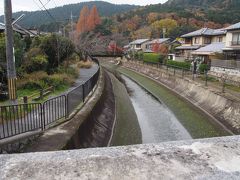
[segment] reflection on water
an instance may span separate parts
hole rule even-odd
[[[155,99],[150,95],[143,89],[138,85],[127,77],[123,76],[123,78],[126,82],[126,85],[133,91],[131,94],[131,100],[135,109],[138,119],[142,133],[142,143],[155,143],[167,141],[181,140],[188,139],[192,139],[190,135],[187,131],[181,124],[175,116],[166,106]]]

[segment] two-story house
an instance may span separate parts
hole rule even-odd
[[[226,28],[227,33],[226,34],[226,40],[225,45],[222,49],[222,56],[221,58],[217,58],[213,60],[212,59],[211,67],[211,71],[218,73],[226,72],[230,75],[235,75],[240,76],[240,22]]]
[[[240,61],[240,22],[238,23],[233,25],[226,28],[227,32],[226,37],[226,44],[224,49],[223,47],[223,50],[228,60],[229,59],[237,61]]]
[[[147,39],[138,39],[129,43],[130,48],[128,49],[131,51],[145,51],[146,49],[146,47],[147,43],[151,40]]]
[[[154,51],[152,50],[154,45],[155,44],[162,45],[163,44],[167,45],[171,43],[171,39],[169,38],[161,38],[159,39],[153,39],[153,40],[146,43],[146,50],[143,52],[150,53]]]
[[[198,53],[203,56],[205,56],[205,55],[199,52],[197,52],[195,51],[210,44],[215,43],[223,43],[225,42],[225,38],[226,32],[224,29],[218,29],[202,28],[202,29],[192,32],[189,33],[181,36],[184,40],[184,43],[180,46],[175,49],[178,51],[178,55],[182,56],[186,59],[192,59],[194,56],[199,55]]]

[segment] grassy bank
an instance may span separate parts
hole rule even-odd
[[[139,83],[161,100],[176,116],[184,127],[186,128],[193,138],[203,138],[221,136],[230,135],[227,132],[209,117],[197,108],[184,100],[179,96],[170,91],[156,82],[150,79],[139,74],[124,68],[118,68],[118,71],[130,77],[134,80]]]

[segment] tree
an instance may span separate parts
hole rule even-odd
[[[47,55],[48,59],[48,64],[47,69],[48,73],[49,73],[53,72],[55,68],[56,68],[69,56],[74,52],[74,44],[68,39],[62,37],[55,34],[54,34],[43,37],[41,40],[41,44],[39,46],[43,52],[43,53]]]
[[[158,18],[158,13],[149,13],[147,17],[147,21],[150,25],[151,24],[157,20]]]
[[[92,8],[88,18],[87,25],[89,31],[93,30],[93,28],[94,30],[96,26],[101,24],[101,20],[99,14],[97,10],[97,7],[94,5]]]
[[[133,39],[138,39],[151,38],[151,28],[147,26],[143,27],[132,33],[131,32],[132,38]]]
[[[80,14],[77,24],[76,29],[77,35],[79,35],[84,32],[87,32],[89,30],[89,26],[88,28],[87,23],[89,15],[89,11],[88,6],[84,6],[81,11]]]
[[[40,48],[31,48],[25,55],[24,60],[23,67],[27,73],[30,73],[36,71],[41,71],[39,70],[45,71],[47,67],[48,62],[47,57],[42,51]]]
[[[159,53],[163,55],[167,55],[168,53],[168,46],[164,44],[162,44],[155,42],[152,46],[152,51],[156,53]]]
[[[166,27],[166,35],[170,35],[169,34],[173,29],[177,27],[177,22],[175,20],[171,19],[170,19],[166,18],[168,19],[164,19],[157,21],[155,21],[155,22],[151,24],[152,29],[157,32],[159,38],[161,34],[161,33],[164,27],[165,29]]]

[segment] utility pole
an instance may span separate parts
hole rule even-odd
[[[165,28],[163,28],[163,38],[165,38],[166,32],[167,29]]]
[[[15,63],[13,45],[13,37],[12,18],[12,5],[11,0],[4,0],[4,9],[5,17],[4,15],[5,21],[5,25],[6,43],[6,50],[7,68],[8,85],[9,99],[14,102],[15,102],[17,98],[16,89],[16,74]]]

